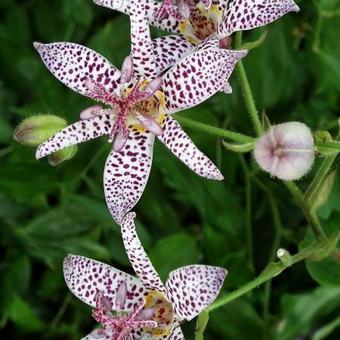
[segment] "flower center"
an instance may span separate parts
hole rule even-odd
[[[162,126],[165,115],[165,97],[163,92],[159,90],[161,83],[161,78],[156,78],[150,82],[145,80],[141,81],[136,81],[130,82],[131,77],[126,78],[122,71],[121,85],[120,85],[119,96],[106,91],[105,87],[91,79],[86,80],[86,86],[91,93],[92,98],[102,102],[112,107],[112,114],[114,114],[116,119],[109,136],[109,141],[113,143],[113,149],[118,152],[123,148],[128,138],[130,129],[133,128],[142,131],[148,130],[157,135],[162,134]]]
[[[111,301],[100,292],[96,295],[96,307],[93,311],[92,314],[95,320],[102,325],[102,329],[99,331],[104,335],[111,336],[111,340],[120,340],[129,339],[129,335],[139,331],[159,336],[169,336],[172,330],[174,315],[172,305],[163,294],[158,291],[152,290],[147,293],[143,302],[139,305],[130,313],[117,312],[114,314],[111,312],[113,307]],[[123,309],[125,301],[126,292],[121,294],[120,301],[116,300],[116,307]]]
[[[222,13],[220,9],[215,5],[211,5],[209,9],[205,9],[201,3],[198,3],[191,11],[190,17],[179,24],[179,30],[190,43],[197,45],[208,37],[212,34],[217,32],[219,23],[222,19]]]

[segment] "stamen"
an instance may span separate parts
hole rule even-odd
[[[144,320],[144,321],[152,319],[154,316],[155,312],[154,308],[148,308],[141,311],[141,312],[138,316],[140,320]]]
[[[162,84],[162,79],[161,77],[157,77],[148,84],[142,89],[142,92],[147,94],[147,97],[144,99],[147,99],[154,95],[154,93],[158,91],[160,88]]]
[[[187,19],[190,17],[190,7],[186,4],[185,0],[179,0],[178,7],[178,11],[182,18]]]
[[[113,139],[113,150],[116,152],[118,152],[122,150],[122,149],[125,145],[128,139],[129,133],[126,127],[125,129],[120,129],[115,135]]]
[[[124,307],[126,299],[127,291],[127,287],[126,282],[123,281],[118,287],[116,294],[115,305],[116,303],[116,309],[118,310],[122,310]]]
[[[122,84],[129,83],[131,80],[133,73],[133,61],[131,56],[127,56],[124,60],[121,70],[121,76],[120,83]]]
[[[80,115],[80,119],[83,120],[87,120],[95,117],[99,115],[102,108],[100,105],[94,105],[87,108],[82,111],[81,111]]]
[[[136,113],[136,119],[149,131],[157,136],[162,135],[163,131],[161,126],[152,118],[148,116],[140,114],[141,113]]]

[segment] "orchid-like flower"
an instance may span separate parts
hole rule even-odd
[[[151,340],[162,339],[182,340],[184,337],[178,322],[192,319],[213,302],[217,296],[228,272],[222,268],[204,265],[192,265],[180,268],[170,273],[165,285],[163,284],[143,248],[137,235],[134,223],[135,213],[128,213],[122,221],[122,235],[126,251],[138,278],[130,275],[103,263],[80,256],[68,255],[64,261],[64,275],[66,283],[73,294],[87,304],[94,308],[92,315],[101,326],[83,339],[97,339],[118,340],[147,338]]]
[[[97,105],[84,110],[81,114],[81,120],[63,129],[38,147],[36,155],[38,159],[70,146],[106,135],[113,144],[113,148],[107,160],[104,171],[104,190],[107,203],[113,218],[119,224],[126,213],[132,209],[138,201],[144,189],[151,169],[153,144],[155,136],[191,169],[200,176],[216,180],[222,180],[223,176],[217,168],[192,142],[190,138],[169,114],[195,106],[207,99],[222,88],[233,70],[237,61],[245,55],[246,51],[219,50],[217,37],[209,39],[192,53],[180,61],[160,78],[156,72],[153,48],[145,15],[144,3],[136,0],[129,2],[134,14],[131,18],[131,56],[125,59],[121,72],[101,55],[81,45],[70,43],[34,44],[47,68],[61,81],[75,91],[102,103],[105,107]]]
[[[269,24],[289,12],[296,12],[300,10],[293,0],[207,0],[203,1],[195,0],[182,0],[178,1],[178,12],[173,10],[173,0],[164,0],[162,4],[156,0],[142,0],[146,3],[147,9],[147,18],[149,23],[158,28],[172,33],[176,33],[181,35],[170,35],[155,39],[153,41],[154,46],[157,58],[163,63],[159,65],[160,71],[164,70],[170,66],[179,59],[188,54],[196,46],[213,34],[218,34],[221,48],[226,48],[230,46],[230,37],[234,32],[248,30]],[[133,10],[129,1],[115,0],[93,0],[96,4],[119,11],[128,15],[133,15]],[[175,15],[179,12],[186,13],[185,15]]]

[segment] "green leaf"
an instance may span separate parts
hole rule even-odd
[[[262,45],[266,39],[268,34],[268,30],[265,30],[260,36],[257,40],[250,42],[245,43],[241,46],[240,50],[241,49],[251,50],[256,48]]]
[[[163,280],[165,280],[171,271],[183,266],[196,263],[198,259],[198,251],[195,239],[189,235],[182,233],[174,234],[168,237],[163,238],[156,243],[154,247],[150,251],[150,257],[152,262]]]
[[[300,336],[307,335],[312,329],[314,320],[321,316],[326,316],[340,306],[340,288],[320,287],[309,293],[297,294],[285,294],[282,299],[283,318],[281,321],[282,326],[277,331],[277,335],[274,339],[281,340],[290,340]]]
[[[14,296],[11,306],[10,311],[10,319],[14,322],[16,326],[23,329],[28,332],[32,332],[41,331],[44,327],[43,323],[34,312],[32,308],[26,301],[22,299],[18,296]]]
[[[205,311],[202,311],[198,317],[196,324],[195,337],[196,340],[203,340],[204,336],[204,332],[208,324],[209,320],[209,313]]]
[[[210,337],[208,335],[206,339],[230,339],[245,340],[254,339],[254,336],[261,338],[263,322],[249,301],[245,299],[238,299],[224,306],[210,314],[210,319],[206,333],[214,335]]]
[[[337,173],[336,169],[327,176],[317,194],[317,196],[312,204],[312,208],[317,210],[318,209],[326,203],[332,191]]]

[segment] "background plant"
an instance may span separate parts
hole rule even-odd
[[[220,301],[229,303],[210,313],[204,339],[249,339],[256,338],[293,339],[297,337],[319,339],[339,338],[340,286],[339,253],[332,248],[337,239],[330,236],[340,228],[340,180],[336,173],[340,161],[328,150],[338,146],[326,133],[318,133],[319,150],[329,157],[319,158],[310,174],[296,184],[303,192],[314,182],[304,198],[288,182],[288,187],[259,170],[251,155],[226,151],[221,138],[231,136],[210,126],[233,130],[254,137],[253,126],[242,91],[245,70],[259,113],[265,112],[272,124],[294,120],[303,121],[314,131],[329,131],[335,139],[338,130],[340,78],[340,46],[338,39],[340,28],[340,1],[297,1],[301,9],[300,14],[287,16],[268,27],[269,32],[263,44],[251,51],[241,67],[232,77],[233,95],[218,95],[199,107],[184,112],[178,118],[200,148],[219,165],[226,179],[223,183],[215,183],[195,176],[158,143],[149,184],[137,208],[139,234],[158,271],[164,279],[170,270],[186,264],[199,262],[226,267],[230,271]],[[63,281],[61,267],[63,257],[68,251],[103,260],[126,271],[131,269],[123,248],[118,227],[114,225],[105,204],[102,189],[102,174],[105,158],[110,147],[105,139],[94,141],[80,149],[72,160],[53,169],[48,163],[34,160],[34,150],[12,141],[13,128],[24,118],[38,113],[58,115],[72,122],[90,102],[68,90],[52,77],[42,64],[32,46],[32,41],[50,42],[68,40],[84,44],[100,52],[118,65],[129,52],[129,22],[127,17],[103,9],[86,0],[37,0],[25,1],[3,0],[1,4],[0,39],[1,43],[0,98],[0,189],[1,315],[0,324],[3,334],[9,338],[76,339],[92,329],[93,323],[87,308],[70,296]],[[293,254],[301,250],[298,257],[289,258],[269,267],[260,275],[281,246]],[[307,223],[318,219],[329,241],[316,242]],[[243,42],[256,41],[265,30],[259,29],[243,36]],[[190,340],[196,326],[193,322],[184,326]],[[204,328],[206,313],[200,319],[197,337]],[[284,269],[291,262],[298,262],[273,279],[266,281]],[[320,260],[328,249],[332,249],[331,256]],[[317,172],[325,181],[313,181]],[[260,120],[254,125],[261,129]]]

